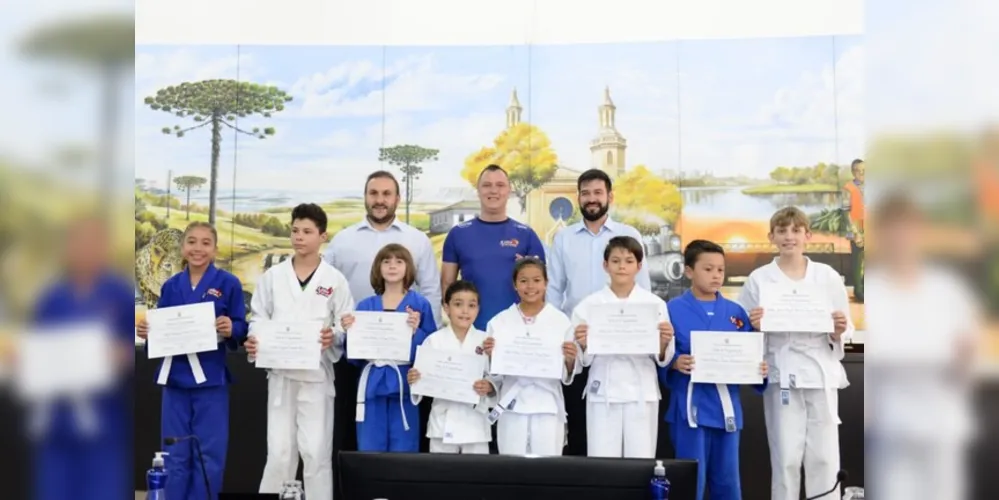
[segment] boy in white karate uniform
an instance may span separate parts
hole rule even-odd
[[[828,290],[829,301],[833,310],[833,331],[821,333],[766,332],[766,361],[770,369],[769,378],[771,382],[764,393],[764,411],[770,451],[772,475],[772,500],[798,500],[802,461],[805,469],[805,495],[810,497],[823,493],[835,485],[840,463],[839,443],[838,390],[848,386],[846,374],[840,362],[844,356],[843,335],[854,330],[849,315],[849,302],[842,276],[828,265],[812,261],[804,255],[805,246],[811,237],[809,221],[806,215],[797,207],[787,207],[777,211],[771,218],[769,240],[779,249],[779,256],[772,262],[753,271],[740,292],[738,301],[749,313],[752,326],[759,331],[761,318],[767,313],[760,306],[761,289],[773,284],[799,283],[820,286]],[[839,498],[840,493],[832,493],[829,498]]]
[[[557,456],[562,454],[567,436],[565,404],[562,385],[571,385],[574,376],[583,370],[576,356],[577,350],[570,320],[557,308],[545,302],[545,294],[548,280],[545,265],[540,259],[529,257],[518,260],[514,267],[513,282],[521,302],[501,312],[488,323],[487,330],[489,337],[485,343],[485,352],[492,358],[497,335],[501,343],[511,335],[545,338],[553,345],[561,340],[561,366],[553,364],[546,366],[549,377],[492,374],[490,380],[499,388],[498,403],[493,412],[497,421],[498,453],[512,455]]]
[[[590,367],[589,376],[583,397],[587,399],[586,408],[588,457],[655,458],[658,433],[658,409],[661,396],[656,366],[665,368],[672,360],[676,349],[666,304],[661,298],[637,286],[634,279],[642,265],[644,254],[641,243],[631,237],[619,236],[609,240],[604,252],[604,268],[610,278],[610,285],[585,298],[574,309],[572,315],[576,341],[581,349],[581,365]],[[657,306],[658,327],[660,342],[658,355],[594,355],[587,352],[588,318],[591,306],[616,303],[653,304]]]
[[[324,323],[321,338],[324,349],[319,368],[308,370],[268,369],[267,456],[260,487],[260,493],[279,493],[284,482],[295,479],[301,453],[305,493],[310,499],[331,500],[333,490],[332,451],[335,388],[333,366],[343,354],[342,325],[335,324],[355,307],[346,278],[338,271],[320,258],[319,248],[326,239],[327,218],[325,212],[316,204],[302,204],[293,209],[291,241],[296,254],[265,272],[258,283],[251,304],[252,315],[246,349],[252,362],[260,345],[267,342],[258,338],[261,323],[269,321],[315,321]],[[321,334],[317,331],[317,343]]]
[[[489,444],[492,440],[491,425],[488,419],[489,409],[492,404],[496,388],[485,378],[488,371],[488,359],[485,355],[483,345],[487,337],[485,332],[475,329],[474,323],[479,311],[479,294],[474,284],[468,281],[460,280],[451,284],[445,292],[443,308],[451,324],[428,336],[420,348],[428,347],[436,350],[466,353],[485,357],[483,378],[474,382],[473,387],[480,397],[479,403],[474,405],[467,403],[434,398],[427,426],[427,436],[430,440],[429,451],[433,453],[489,454]],[[415,367],[408,370],[407,379],[411,387],[420,381],[420,372]],[[418,405],[423,396],[411,394],[413,404]]]

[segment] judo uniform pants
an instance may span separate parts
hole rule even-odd
[[[284,481],[295,480],[300,454],[303,462],[303,480],[306,496],[311,500],[331,500],[333,496],[332,450],[334,409],[334,398],[330,393],[327,382],[303,382],[272,374],[268,380],[267,442],[268,452],[260,487],[260,493],[280,493]]]
[[[443,439],[437,438],[431,438],[429,442],[429,449],[430,453],[472,454],[489,454],[489,443],[484,442],[480,443],[450,444],[443,443]]]
[[[513,455],[561,456],[565,442],[565,425],[558,415],[552,414],[519,414],[508,411],[502,414],[497,423],[498,450],[500,454]]]
[[[654,458],[657,444],[658,432],[658,401],[618,403],[594,402],[588,399],[586,407],[587,447],[587,456],[593,457]]]
[[[876,438],[867,444],[867,449],[875,459],[870,463],[872,482],[865,490],[872,491],[872,498],[887,500],[932,499],[965,500],[967,496],[967,471],[965,466],[967,449],[960,440],[925,440],[899,437],[895,438]]]
[[[46,438],[37,446],[35,466],[34,500],[62,500],[66,499],[91,500],[106,500],[114,498],[126,498],[134,493],[129,488],[132,482],[129,472],[131,448],[123,438],[89,439],[80,437],[76,439]],[[203,482],[198,469],[196,485],[203,491]]]
[[[826,492],[835,484],[840,462],[838,420],[832,419],[825,392],[819,389],[791,389],[787,406],[782,404],[779,385],[769,385],[764,394],[764,412],[771,459],[772,479],[772,500],[798,500],[800,491],[802,456],[805,476],[805,496],[810,497]],[[832,398],[834,412],[838,413],[838,394],[834,392]],[[833,492],[828,498],[840,498],[842,493]]]
[[[357,424],[358,451],[387,452],[419,452],[420,438],[420,420],[419,407],[411,403],[408,394],[404,399],[403,409],[406,413],[406,420],[409,426],[409,431],[405,430],[403,423],[398,395],[366,399],[364,409],[364,421]]]
[[[221,492],[227,451],[229,428],[229,398],[227,385],[184,389],[163,386],[161,412],[162,438],[195,435],[199,441],[213,499]],[[185,440],[164,447],[169,454],[165,458],[165,466],[168,472],[167,500],[207,500],[200,461],[193,440]]]
[[[741,500],[739,468],[739,446],[740,432],[727,432],[723,429],[704,427],[691,428],[686,422],[670,424],[670,435],[677,459],[690,459],[699,461],[697,483],[697,499],[702,500],[706,498],[713,500]],[[705,485],[711,491],[709,496],[705,497]]]

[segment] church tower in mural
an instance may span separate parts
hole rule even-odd
[[[623,135],[616,129],[616,107],[611,99],[609,87],[605,87],[603,104],[598,107],[598,116],[599,126],[597,136],[591,140],[590,146],[592,161],[592,168],[598,168],[605,171],[612,179],[625,173],[625,151],[627,147],[627,142]]]

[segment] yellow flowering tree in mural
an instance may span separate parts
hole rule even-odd
[[[682,207],[682,196],[677,186],[654,174],[645,165],[639,165],[629,170],[613,182],[614,202],[613,209],[617,220],[633,226],[644,235],[658,234],[661,224],[667,223],[674,227],[680,215]]]
[[[484,147],[466,158],[464,167],[461,173],[462,177],[475,187],[481,172],[491,163],[502,167],[508,172],[512,191],[519,199],[522,213],[526,208],[527,194],[552,179],[557,169],[558,158],[546,134],[538,127],[525,123],[520,123],[505,130],[494,139],[492,147]]]

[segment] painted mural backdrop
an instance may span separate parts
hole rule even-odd
[[[657,294],[667,297],[682,292],[680,249],[690,239],[705,238],[724,244],[729,254],[727,296],[735,296],[749,271],[773,258],[774,250],[767,242],[768,218],[777,208],[796,204],[812,216],[814,236],[807,253],[814,259],[831,265],[842,273],[853,298],[852,313],[862,327],[863,305],[858,283],[863,239],[848,240],[852,225],[844,203],[844,187],[855,182],[849,163],[864,151],[862,120],[863,48],[859,37],[798,38],[593,45],[490,47],[414,47],[136,46],[136,126],[135,239],[138,311],[154,306],[160,283],[180,268],[179,234],[190,220],[214,221],[220,232],[219,263],[242,278],[249,298],[262,271],[290,255],[289,214],[297,202],[317,202],[330,214],[330,234],[359,221],[363,216],[363,179],[376,168],[394,171],[404,184],[398,216],[428,234],[439,252],[449,228],[477,214],[474,180],[483,167],[494,162],[509,170],[514,193],[508,206],[511,216],[532,226],[547,243],[559,229],[578,220],[575,178],[590,167],[605,169],[615,181],[614,217],[639,227],[644,238]]]

